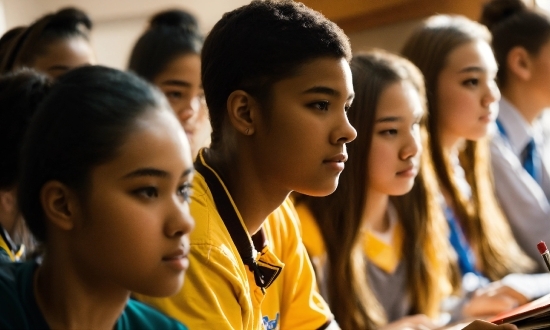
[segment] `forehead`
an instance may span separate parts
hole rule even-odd
[[[200,56],[196,54],[186,54],[175,57],[174,59],[167,63],[166,67],[159,74],[155,79],[155,82],[160,83],[167,80],[182,80],[188,82],[192,82],[196,84],[200,84],[201,74],[200,76],[201,63]]]
[[[124,173],[132,170],[137,167],[172,168],[176,168],[176,172],[192,166],[191,152],[189,144],[181,126],[171,111],[165,107],[161,107],[147,112],[137,119],[133,129],[128,134],[117,155],[107,166],[110,167],[113,175]]]
[[[458,72],[463,69],[469,67],[477,67],[487,71],[496,72],[498,68],[491,47],[486,41],[480,40],[476,40],[461,45],[452,50],[447,57],[446,62],[445,69]]]
[[[353,95],[353,86],[351,76],[351,71],[348,62],[343,58],[324,57],[311,60],[298,66],[295,72],[291,77],[285,78],[274,83],[272,89],[272,97],[285,96],[285,94],[308,94],[308,91],[316,90],[321,94],[325,94],[336,97],[338,96],[347,99]]]
[[[402,80],[388,85],[382,92],[376,108],[376,117],[395,116],[407,116],[416,117],[421,116],[425,112],[420,94],[414,85],[410,81]]]

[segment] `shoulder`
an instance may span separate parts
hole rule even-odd
[[[0,262],[0,298],[0,328],[3,329],[11,329],[28,328],[41,324],[42,318],[37,309],[33,308],[36,304],[34,297],[32,282],[34,271],[37,266],[34,262],[21,263],[5,262]]]
[[[311,258],[312,257],[317,257],[323,255],[325,252],[325,246],[321,231],[314,216],[310,210],[306,205],[302,204],[298,204],[296,207],[296,211],[299,218],[300,223],[301,227],[301,233],[303,242]]]
[[[116,330],[127,329],[151,329],[184,330],[188,329],[184,325],[173,319],[165,315],[149,306],[135,300],[130,299],[121,316],[117,322]]]

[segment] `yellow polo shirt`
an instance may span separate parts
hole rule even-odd
[[[241,259],[237,249],[216,207],[212,193],[201,173],[197,172],[194,177],[191,209],[196,225],[191,235],[190,266],[186,273],[183,287],[177,295],[167,298],[154,298],[137,295],[137,298],[157,308],[187,325],[191,329],[285,329],[302,330],[338,328],[327,305],[316,289],[314,273],[300,235],[297,215],[289,198],[268,217],[262,226],[267,240],[267,245],[256,256],[256,261],[282,268],[280,274],[265,291],[256,285],[253,274]],[[228,191],[216,174],[217,179],[221,182],[244,228],[244,223]],[[205,162],[201,154],[197,161],[212,170]]]

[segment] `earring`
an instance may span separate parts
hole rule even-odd
[[[247,128],[245,132],[245,135],[249,135],[249,130],[251,129]]]

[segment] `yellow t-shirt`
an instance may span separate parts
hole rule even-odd
[[[267,245],[262,251],[257,253],[256,259],[278,267],[283,267],[281,273],[264,292],[255,283],[252,271],[243,263],[236,247],[216,207],[212,193],[202,175],[197,172],[194,179],[191,212],[196,224],[191,236],[190,267],[186,273],[183,287],[177,295],[167,298],[152,298],[136,294],[137,298],[159,309],[168,315],[179,320],[192,329],[285,329],[308,330],[320,328],[329,324],[329,328],[338,328],[326,303],[317,291],[313,270],[301,239],[297,217],[292,203],[288,199],[268,217],[262,226],[267,240]],[[244,228],[244,223],[224,185],[225,193],[229,198]],[[201,155],[198,160],[208,167]]]

